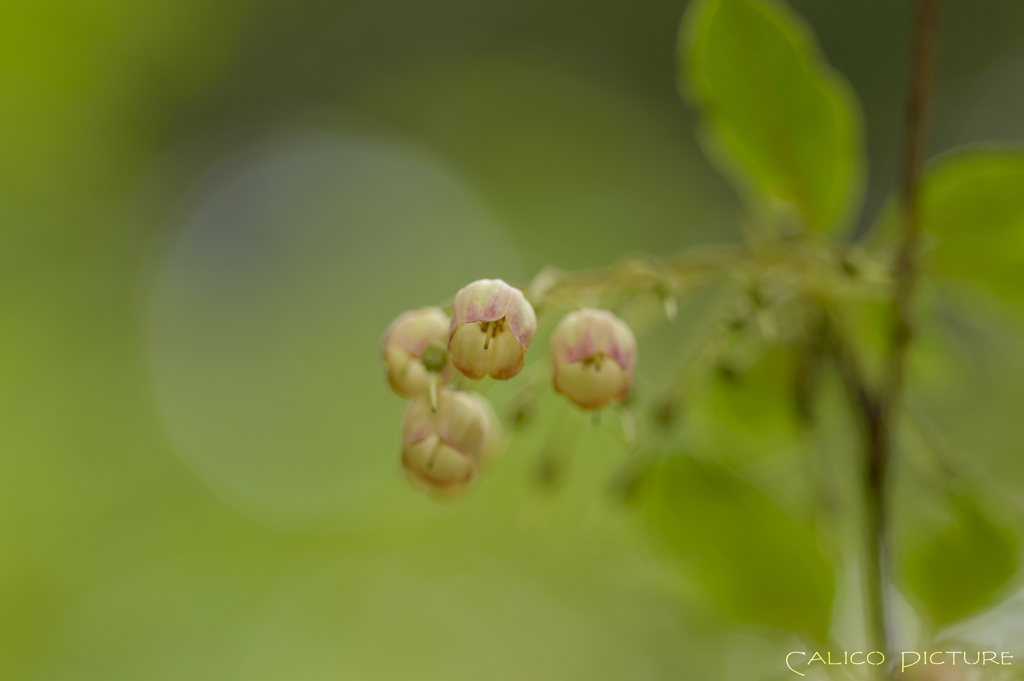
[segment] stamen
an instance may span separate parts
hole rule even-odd
[[[437,374],[434,372],[430,372],[428,377],[429,385],[429,393],[431,408],[433,412],[437,412]]]
[[[439,454],[440,448],[442,443],[439,440],[426,464],[427,470],[432,470],[433,467]]]

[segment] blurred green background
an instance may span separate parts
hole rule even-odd
[[[437,504],[410,490],[397,470],[398,428],[404,404],[387,390],[378,356],[380,335],[398,312],[445,300],[472,278],[497,276],[522,284],[546,263],[574,269],[609,264],[633,251],[665,256],[695,244],[738,241],[739,200],[696,147],[693,113],[677,94],[675,41],[685,2],[374,0],[364,2],[141,0],[1,0],[0,22],[0,679],[724,679],[779,676],[788,635],[733,627],[665,574],[628,516],[607,499],[607,480],[622,458],[622,444],[599,428],[588,428],[559,493],[539,491],[530,478],[547,424],[519,436],[475,492],[453,503]],[[948,0],[945,11],[933,152],[975,142],[1024,142],[1024,4],[1016,0]],[[794,0],[789,4],[810,23],[831,63],[850,80],[863,106],[870,163],[861,232],[876,218],[895,180],[908,66],[909,5],[889,0]],[[1020,457],[1023,360],[1021,343],[990,324],[959,324],[960,363],[936,375],[955,390],[935,406],[950,437],[1014,495],[1024,491],[1024,458]],[[640,359],[639,376],[652,380],[675,337],[669,330]],[[1024,637],[1020,614],[992,625],[1001,636]],[[976,395],[999,396],[995,407],[981,408]],[[565,417],[551,400],[545,419]]]

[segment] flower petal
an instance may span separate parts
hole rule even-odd
[[[631,377],[635,368],[637,356],[637,348],[634,335],[627,324],[609,311],[587,308],[583,308],[565,316],[559,323],[551,337],[551,354],[554,362],[568,364],[601,353],[611,358]]]
[[[382,345],[382,357],[386,357],[389,348],[399,348],[416,357],[420,357],[427,346],[431,344],[435,344],[440,346],[444,344],[445,332],[449,323],[448,316],[439,307],[428,307],[417,310],[407,311],[393,321],[386,332]]]
[[[614,401],[621,402],[628,394],[631,383],[630,376],[614,361],[606,361],[601,366],[589,365],[582,360],[570,363],[555,364],[553,379],[554,387],[557,392],[566,396],[583,409],[599,409]]]
[[[523,349],[527,348],[536,330],[537,321],[534,310],[521,291],[499,279],[474,281],[464,287],[456,294],[449,332],[449,347],[459,325],[477,322],[492,322],[506,317],[510,330]]]

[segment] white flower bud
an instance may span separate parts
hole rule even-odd
[[[441,390],[438,395],[436,413],[425,398],[414,399],[407,408],[402,427],[402,463],[410,479],[437,492],[453,493],[461,490],[473,480],[481,464],[498,454],[502,440],[500,424],[486,399],[475,393]]]
[[[479,280],[468,285],[459,291],[455,297],[447,347],[453,364],[467,377],[477,380],[489,375],[493,378],[503,380],[512,378],[522,369],[526,350],[536,330],[537,321],[534,310],[521,291],[500,280]]]
[[[608,311],[584,308],[564,316],[553,332],[550,341],[551,354],[554,367],[553,379],[555,391],[565,395],[580,407],[593,410],[602,408],[613,401],[620,402],[626,397],[631,387],[637,356],[637,348],[634,336],[627,324]]]
[[[433,345],[432,359],[442,354],[447,341],[449,318],[439,307],[430,307],[406,312],[393,321],[385,335],[382,348],[382,356],[388,368],[387,377],[392,390],[401,397],[408,398],[428,394],[430,387],[430,371],[423,361],[424,352]],[[452,370],[443,357],[444,364],[437,377],[443,384]]]

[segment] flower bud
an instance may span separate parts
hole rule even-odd
[[[477,380],[489,375],[494,379],[507,380],[518,374],[524,363],[524,355],[536,329],[537,322],[534,310],[521,291],[500,280],[479,280],[466,286],[456,294],[449,333],[448,348],[452,363],[467,377]]]
[[[550,341],[551,354],[554,367],[554,388],[584,409],[600,409],[613,401],[620,402],[626,398],[631,386],[637,355],[636,341],[632,332],[626,323],[608,311],[584,308],[564,316],[553,332]]]
[[[439,307],[429,307],[404,313],[391,323],[383,341],[382,356],[388,368],[387,377],[392,390],[401,397],[406,398],[427,394],[430,389],[431,371],[437,374],[442,383],[451,371],[444,354],[449,318]]]
[[[402,427],[402,463],[410,479],[438,492],[457,492],[472,481],[480,465],[497,454],[502,440],[501,428],[488,402],[478,394],[441,390],[438,395],[436,412],[425,398],[414,399],[407,408]]]

